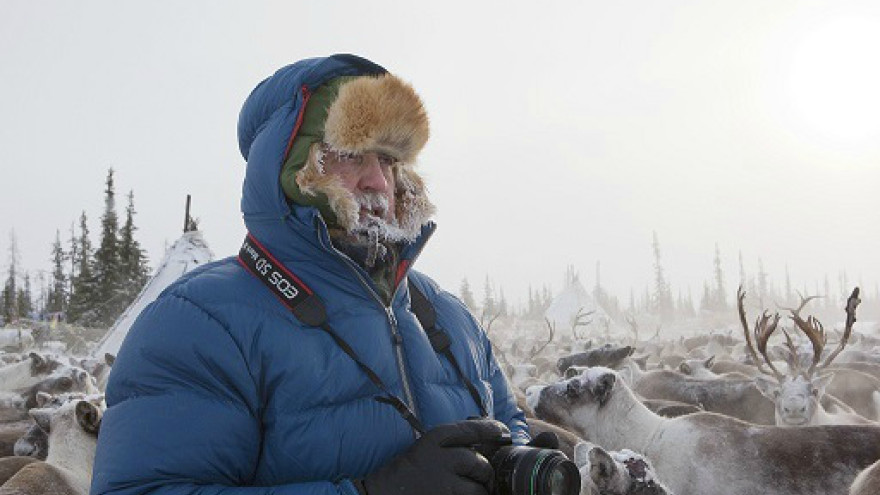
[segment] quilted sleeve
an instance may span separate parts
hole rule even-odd
[[[481,330],[486,339],[487,357],[489,364],[489,381],[492,388],[494,400],[494,418],[505,423],[511,431],[514,443],[525,444],[531,440],[528,427],[523,411],[517,406],[516,399],[508,381],[497,362],[487,335]]]

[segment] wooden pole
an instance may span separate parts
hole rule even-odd
[[[191,195],[188,194],[186,198],[185,220],[184,223],[184,233],[189,232],[191,227],[190,214],[191,199]]]

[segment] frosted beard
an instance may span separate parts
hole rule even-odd
[[[412,242],[415,237],[414,233],[401,228],[394,212],[389,210],[389,202],[387,196],[381,193],[373,192],[357,192],[351,193],[351,198],[357,206],[357,220],[349,223],[349,227],[344,230],[344,235],[338,236],[337,241],[357,250],[365,250],[365,256],[361,260],[366,268],[370,269],[376,266],[377,261],[386,261],[389,254],[390,245],[402,242]]]

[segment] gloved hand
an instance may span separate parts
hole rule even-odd
[[[559,440],[557,435],[553,432],[549,431],[545,431],[534,437],[531,441],[527,443],[527,446],[545,449],[559,449]]]
[[[362,480],[356,480],[355,485],[363,495],[423,495],[427,494],[448,495],[486,495],[494,473],[489,461],[469,447],[479,444],[496,441],[510,431],[504,424],[494,420],[468,420],[439,426],[429,431],[415,442],[408,450]]]

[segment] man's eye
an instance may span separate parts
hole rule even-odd
[[[361,156],[355,153],[339,153],[339,161],[349,163],[360,163]]]
[[[389,155],[383,154],[379,154],[378,156],[378,160],[381,165],[385,165],[389,166],[394,164],[396,161],[394,158]]]

